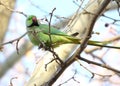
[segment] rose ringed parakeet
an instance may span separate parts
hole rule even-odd
[[[53,27],[50,27],[48,26],[50,25],[43,24],[39,24],[37,19],[36,16],[32,15],[31,15],[27,17],[26,22],[27,29],[28,33],[28,36],[31,41],[33,44],[38,46],[42,45],[43,48],[47,47],[48,48],[50,48],[52,46],[54,48],[60,46],[58,45],[67,44],[71,44],[69,43],[74,44],[80,44],[80,39],[77,38],[66,34],[67,33],[62,32],[59,30]],[[88,45],[92,45],[97,46],[108,47],[106,46],[102,46],[106,44],[101,43],[103,42],[95,41],[90,41],[89,39],[88,44]],[[50,28],[50,32],[49,29],[49,28]],[[43,46],[44,44],[44,47]]]
[[[52,43],[52,47],[53,46],[54,48],[62,44],[71,43],[80,44],[80,39],[78,39],[68,35],[67,34],[56,29],[57,28],[50,27],[50,33],[49,30],[49,26],[45,24],[38,24],[38,22],[36,16],[32,15],[28,17],[26,21],[27,28],[29,39],[30,37],[31,42],[35,45],[39,45],[41,41],[42,42],[44,43],[46,47],[50,47],[51,45],[50,43]],[[50,38],[51,36],[51,40]]]

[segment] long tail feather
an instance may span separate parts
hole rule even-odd
[[[108,43],[109,42],[104,42],[94,41],[90,41],[89,40],[88,45],[91,45],[96,46],[109,48],[120,49],[120,47],[115,46],[111,46],[107,45]]]

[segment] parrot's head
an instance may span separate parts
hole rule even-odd
[[[38,21],[36,17],[37,16],[31,15],[27,17],[26,22],[26,26],[29,27],[35,26],[39,26]]]

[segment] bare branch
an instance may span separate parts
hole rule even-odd
[[[17,77],[14,77],[10,79],[10,85],[8,86],[14,86],[12,82],[14,79],[17,79]]]
[[[10,44],[16,41],[17,41],[16,44],[17,55],[18,54],[19,54],[18,44],[21,38],[23,38],[27,33],[28,32],[25,33],[21,36],[17,38],[4,43],[0,43],[0,48],[4,47],[3,46],[3,45]]]
[[[10,8],[4,4],[2,3],[4,2],[0,1],[0,5],[4,6],[5,8],[12,12],[18,13],[24,15],[26,17],[28,16],[24,13],[19,11],[16,11]]]
[[[88,63],[89,64],[93,64],[107,69],[112,71],[116,73],[120,73],[120,70],[115,69],[107,65],[102,64],[92,61],[86,59],[81,57],[76,57],[79,59]]]
[[[80,82],[75,79],[75,74],[76,76],[77,71],[75,71],[73,76],[64,82],[58,85],[59,86],[61,86],[66,83],[70,81],[70,80],[74,80],[75,82],[80,83]]]

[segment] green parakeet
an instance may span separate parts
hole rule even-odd
[[[73,36],[67,35],[66,33],[62,32],[55,28],[54,27],[50,27],[48,26],[50,25],[43,24],[39,24],[37,19],[36,16],[32,15],[31,15],[27,17],[26,22],[27,29],[28,33],[28,36],[31,41],[33,44],[38,46],[42,45],[42,48],[50,48],[52,46],[54,48],[60,46],[58,45],[67,44],[71,44],[69,43],[74,44],[80,44],[80,42],[81,40]],[[89,40],[88,43],[88,45],[101,46],[105,47],[107,46],[103,46],[103,43],[98,41],[93,41]],[[50,29],[50,30],[49,32],[49,27]]]

